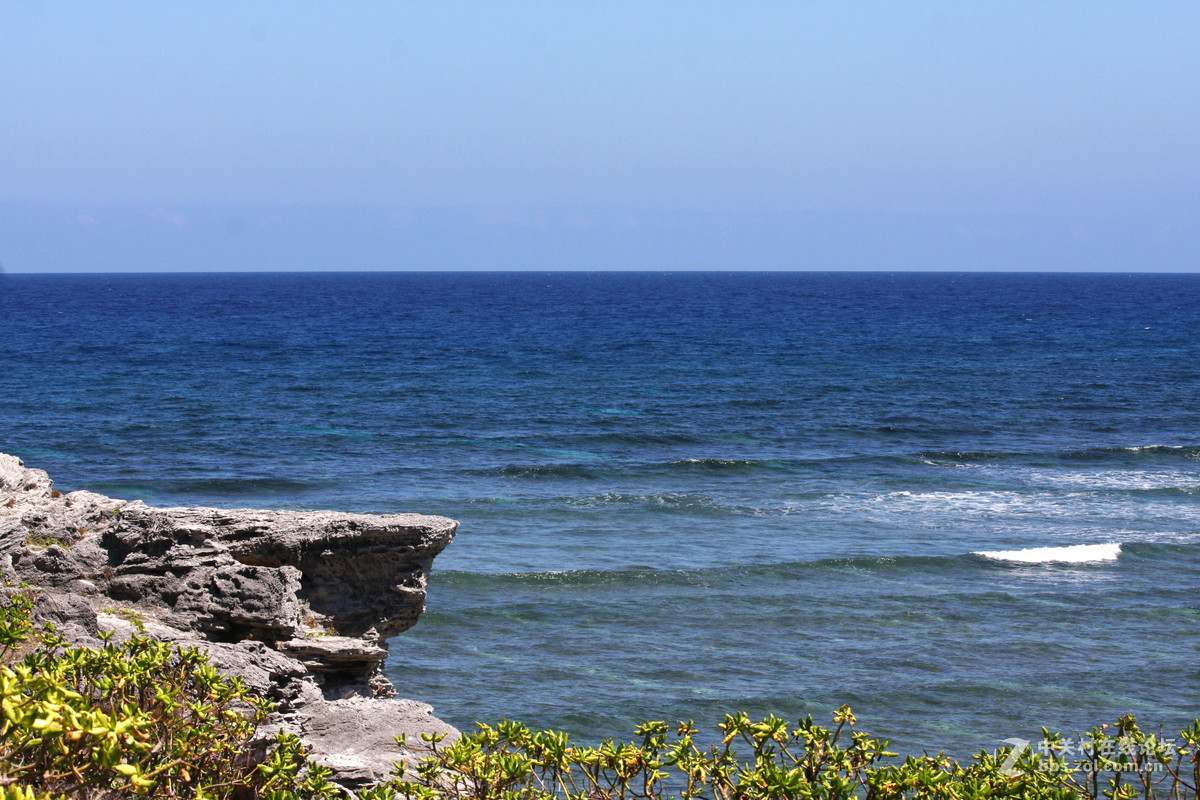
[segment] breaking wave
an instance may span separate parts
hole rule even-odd
[[[973,554],[994,560],[1025,563],[1091,563],[1117,560],[1122,548],[1121,543],[1097,544],[1030,548],[1018,550],[996,551],[978,551]]]

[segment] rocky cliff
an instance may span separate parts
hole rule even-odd
[[[398,749],[392,736],[404,733],[417,742],[422,731],[458,732],[433,716],[430,706],[398,697],[383,672],[388,637],[412,626],[422,614],[432,561],[453,539],[458,523],[448,518],[410,514],[382,515],[199,508],[154,508],[83,491],[61,494],[44,471],[26,468],[18,458],[0,453],[0,579],[38,586],[37,617],[54,622],[68,642],[96,646],[101,629],[127,635],[138,625],[157,638],[205,648],[217,665],[278,703],[270,728],[293,730],[311,747],[314,760],[333,768],[339,782],[352,788],[386,778],[395,760],[412,756]]]

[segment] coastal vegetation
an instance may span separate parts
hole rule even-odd
[[[276,735],[267,758],[260,763],[261,729],[270,703],[253,695],[240,680],[223,677],[197,648],[181,648],[138,634],[119,644],[103,633],[102,648],[72,646],[60,639],[51,628],[35,629],[29,620],[33,603],[29,592],[9,592],[0,616],[0,782],[4,800],[30,800],[45,797],[213,797],[260,796],[281,798],[334,796],[325,771],[304,762],[296,736]]]
[[[857,730],[851,708],[842,706],[827,727],[808,717],[793,725],[775,716],[756,721],[743,714],[728,715],[712,737],[690,723],[646,722],[627,743],[608,740],[594,747],[575,746],[563,732],[534,731],[515,721],[483,726],[449,744],[441,733],[423,736],[424,756],[416,766],[398,766],[394,779],[357,793],[362,800],[700,800],[778,800],[861,797],[869,800],[979,798],[1120,799],[1141,797],[1183,800],[1195,797],[1200,779],[1200,720],[1170,740],[1143,731],[1131,716],[1093,730],[1078,747],[1043,728],[1044,741],[1021,748],[980,753],[964,764],[940,754],[900,758],[885,743]],[[175,647],[137,633],[121,643],[105,636],[99,649],[69,645],[48,628],[31,624],[32,592],[8,589],[0,609],[0,800],[109,797],[206,798],[338,798],[346,795],[326,769],[308,760],[297,737],[263,730],[270,704],[249,691],[241,681],[222,676],[199,649]]]

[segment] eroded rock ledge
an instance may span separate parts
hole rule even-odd
[[[353,789],[386,778],[395,760],[412,756],[397,749],[392,736],[404,733],[415,742],[426,731],[458,732],[433,716],[429,705],[399,698],[383,672],[387,638],[412,626],[422,614],[432,561],[453,539],[458,523],[448,518],[412,514],[382,515],[199,508],[154,508],[83,491],[60,494],[45,471],[27,468],[18,458],[0,453],[0,579],[39,587],[37,616],[55,623],[68,641],[95,647],[101,628],[127,635],[139,624],[153,637],[205,648],[219,667],[277,702],[278,710],[267,727],[292,729],[311,747],[314,759],[334,769],[339,782]]]

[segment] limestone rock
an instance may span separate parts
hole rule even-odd
[[[333,770],[341,784],[351,789],[358,789],[389,778],[398,762],[406,762],[413,767],[421,754],[422,733],[439,730],[430,705],[405,699],[371,700],[357,697],[325,704],[319,708],[307,708],[291,719],[292,729],[320,755],[314,755],[314,760]],[[406,740],[406,748],[401,748],[394,739],[402,735]]]
[[[374,642],[358,638],[329,636],[315,638],[295,639],[277,644],[279,651],[301,661],[314,675],[319,684],[340,688],[328,692],[335,699],[348,696],[363,695],[379,697],[392,697],[395,693],[393,687],[383,676],[382,667],[388,651]]]
[[[214,638],[225,640],[256,639],[274,641],[299,635],[301,630],[300,570],[287,565],[271,568],[241,564],[227,564],[208,571],[200,572],[189,579],[174,603],[172,618],[184,625],[189,620]]]
[[[411,514],[381,515],[198,508],[153,508],[84,491],[61,494],[43,470],[29,469],[15,456],[0,454],[0,578],[37,586],[36,618],[55,623],[66,640],[95,647],[99,630],[126,637],[138,630],[160,639],[203,648],[222,672],[240,677],[254,690],[278,703],[270,725],[294,730],[345,786],[362,786],[389,776],[393,760],[404,756],[392,737],[403,732],[418,743],[422,732],[437,731],[456,738],[456,730],[433,717],[429,705],[397,699],[382,670],[388,651],[381,638],[408,629],[423,611],[432,559],[452,541],[458,523],[446,518]]]
[[[445,518],[411,514],[389,515],[357,515],[326,512],[276,512],[268,518],[227,517],[221,519],[220,539],[240,562],[273,566],[293,563],[305,574],[302,596],[315,614],[334,620],[339,632],[359,635],[374,627],[386,637],[411,627],[422,612],[432,561],[453,535],[458,523]]]

